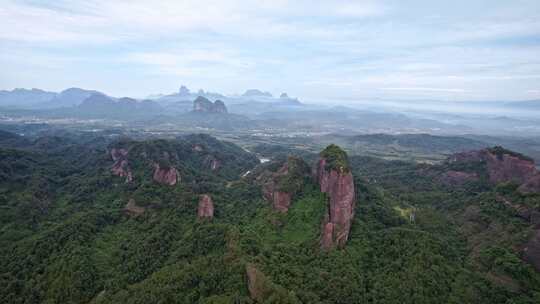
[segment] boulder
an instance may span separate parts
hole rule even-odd
[[[212,200],[210,196],[206,194],[200,196],[198,206],[198,218],[200,219],[204,218],[208,218],[212,219],[214,214],[214,205]]]

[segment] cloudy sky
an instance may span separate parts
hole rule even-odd
[[[248,88],[259,88],[276,94],[285,91],[304,100],[357,100],[374,99],[511,100],[540,98],[540,0],[467,0],[439,1],[427,0],[341,1],[291,0],[245,1],[225,0],[150,1],[130,0],[42,1],[36,0],[20,1],[0,0],[0,89],[11,89],[15,87],[36,87],[55,91],[74,86],[100,90],[112,95],[142,97],[150,94],[174,92],[182,83],[193,89],[201,88],[224,93],[239,93]]]

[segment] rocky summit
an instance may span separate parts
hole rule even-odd
[[[444,179],[451,183],[462,183],[465,181],[478,180],[478,172],[465,172],[475,168],[480,169],[480,174],[485,174],[489,183],[493,185],[504,183],[513,183],[519,185],[519,192],[526,193],[540,192],[540,173],[536,168],[534,160],[521,154],[497,146],[480,150],[457,153],[448,158],[448,162],[451,166],[464,167],[461,171],[449,171],[445,173]]]
[[[228,112],[226,107],[223,101],[219,100],[217,100],[213,102],[206,98],[201,96],[198,96],[193,102],[193,112],[208,113],[226,113]]]

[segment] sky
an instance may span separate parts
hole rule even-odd
[[[276,94],[283,92],[307,101],[403,100],[441,100],[464,101],[540,99],[540,0],[459,0],[449,1],[415,0],[350,1],[342,0],[321,1],[287,0],[253,1],[220,0],[152,1],[130,0],[43,1],[33,0],[22,1],[0,0],[0,89],[35,88],[58,91],[72,86],[99,90],[114,96],[144,97],[152,94],[176,92],[183,83],[193,90],[202,89],[228,94],[241,93],[247,89],[256,88]]]

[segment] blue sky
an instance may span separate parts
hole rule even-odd
[[[77,1],[20,1],[0,0],[0,89],[11,89],[15,87],[36,87],[56,91],[73,86],[100,90],[115,96],[143,97],[150,94],[174,92],[182,83],[195,90],[200,88],[229,94],[240,93],[249,88],[259,88],[277,94],[284,91],[308,101],[335,100],[414,99],[461,100],[512,100],[540,98],[540,0],[400,1],[396,0],[372,1],[288,1],[282,0],[260,1],[208,1],[204,0],[172,1],[115,1],[99,0]]]

